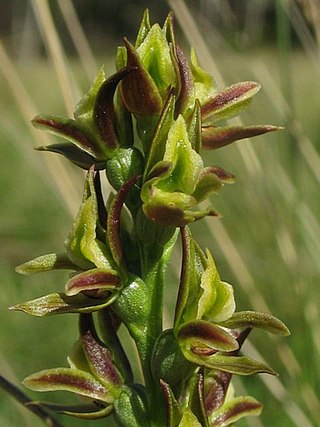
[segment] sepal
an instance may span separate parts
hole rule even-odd
[[[59,391],[63,390],[75,393],[102,402],[111,403],[113,399],[108,390],[90,373],[76,369],[70,368],[56,368],[54,369],[50,369],[44,370],[26,377],[22,383],[27,387],[35,391],[47,392],[48,391]]]
[[[209,415],[209,422],[211,427],[222,427],[230,425],[234,423],[240,419],[247,416],[258,416],[262,413],[263,405],[255,399],[249,396],[239,396],[230,401],[226,403],[220,408]]]
[[[290,335],[290,331],[283,322],[278,319],[270,314],[252,311],[242,311],[240,312],[236,312],[229,318],[221,323],[220,322],[221,326],[233,329],[240,328],[252,327],[263,329],[273,334],[286,336]]]
[[[14,305],[9,307],[10,310],[22,311],[24,313],[39,317],[43,317],[54,314],[75,313],[91,313],[103,309],[112,303],[118,297],[118,292],[110,293],[107,298],[94,298],[86,296],[80,293],[74,296],[68,296],[63,293],[54,293],[32,300]]]
[[[210,150],[214,150],[223,147],[241,139],[250,138],[267,133],[272,132],[283,129],[283,128],[277,126],[267,125],[257,125],[253,126],[220,126],[203,126],[201,134],[202,138],[202,144],[203,149]]]
[[[92,404],[74,405],[68,405],[58,404],[50,402],[40,401],[33,401],[29,403],[28,402],[27,406],[36,406],[47,409],[56,413],[71,416],[79,419],[90,420],[95,420],[107,417],[112,413],[113,409],[113,405],[111,404],[104,405],[100,403],[96,402]]]
[[[36,273],[49,271],[59,269],[67,269],[74,270],[78,267],[70,261],[66,254],[60,254],[52,253],[37,257],[16,267],[15,271],[20,274],[26,275]]]
[[[219,352],[212,355],[206,355],[196,354],[190,351],[184,353],[188,360],[194,363],[211,369],[215,369],[234,374],[246,376],[261,373],[265,373],[273,375],[278,375],[275,371],[265,363],[256,361],[246,356],[235,356],[224,354]]]
[[[238,115],[244,108],[248,106],[251,101],[253,96],[260,90],[260,86],[257,82],[248,81],[244,82],[236,83],[226,88],[203,103],[201,109],[203,121],[205,123],[228,119]]]

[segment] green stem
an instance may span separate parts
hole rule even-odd
[[[150,221],[142,214],[136,224],[137,228],[137,235],[139,238],[140,254],[141,276],[147,286],[150,310],[142,336],[142,343],[137,340],[136,344],[140,355],[146,390],[149,402],[150,425],[153,426],[165,425],[165,404],[163,395],[158,380],[155,380],[152,373],[152,356],[155,342],[163,330],[163,294],[165,274],[171,255],[173,247],[177,239],[178,231],[170,227],[164,227],[154,224]]]

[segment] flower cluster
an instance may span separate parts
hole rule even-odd
[[[78,312],[80,337],[68,359],[69,367],[44,370],[24,379],[25,386],[38,391],[67,390],[90,399],[90,404],[73,407],[38,403],[47,408],[86,419],[95,419],[113,414],[120,425],[185,427],[190,426],[226,426],[247,415],[259,415],[263,406],[249,396],[234,397],[231,380],[233,374],[248,375],[259,373],[276,374],[270,366],[240,354],[242,345],[253,328],[261,328],[273,333],[286,335],[290,332],[282,322],[269,314],[248,311],[236,312],[233,287],[221,280],[210,250],[202,251],[187,225],[206,216],[219,216],[212,208],[198,209],[197,205],[222,188],[224,184],[234,182],[234,175],[217,166],[204,167],[203,150],[214,150],[238,140],[280,129],[272,125],[232,126],[225,121],[237,115],[248,106],[260,87],[258,83],[246,81],[232,85],[219,92],[212,77],[200,67],[193,49],[188,60],[175,41],[173,15],[169,14],[163,26],[151,25],[146,10],[134,45],[126,39],[116,53],[116,72],[109,78],[100,70],[92,86],[77,106],[73,119],[41,115],[32,120],[35,127],[46,130],[67,140],[38,149],[59,153],[87,172],[82,203],[69,235],[66,240],[64,253],[43,255],[18,267],[17,272],[24,274],[61,269],[71,270],[64,290],[10,307],[37,316]],[[182,248],[182,267],[173,325],[169,330],[162,330],[162,299],[165,274],[172,250],[178,236],[178,228],[181,232]],[[144,384],[136,384],[129,359],[118,336],[120,324],[125,326],[135,342],[141,362]],[[103,170],[114,191],[104,201],[100,175]]]

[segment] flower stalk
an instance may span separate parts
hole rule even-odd
[[[64,252],[40,256],[17,267],[17,272],[24,274],[38,273],[58,269],[70,270],[63,290],[9,307],[39,317],[75,312],[79,318],[79,337],[67,359],[70,366],[44,370],[28,376],[22,383],[28,388],[44,392],[65,390],[87,398],[88,404],[75,406],[37,403],[40,408],[88,420],[113,416],[120,426],[173,427],[202,426],[228,426],[245,416],[261,414],[262,405],[250,396],[233,396],[232,375],[276,374],[272,367],[241,354],[241,347],[250,332],[255,328],[282,335],[289,335],[287,327],[271,314],[246,311],[237,312],[233,287],[221,279],[210,250],[201,248],[192,233],[192,223],[206,216],[219,217],[218,212],[210,207],[198,209],[198,204],[234,181],[234,175],[217,166],[204,166],[203,150],[215,150],[239,140],[281,129],[273,125],[232,126],[226,121],[237,115],[250,104],[261,85],[250,81],[233,84],[219,92],[212,77],[200,67],[193,49],[188,59],[176,43],[173,15],[169,14],[163,26],[150,24],[149,12],[145,11],[135,44],[125,39],[116,56],[116,72],[108,78],[101,68],[91,88],[77,106],[73,118],[39,115],[33,121],[34,125],[66,140],[38,149],[60,154],[79,167],[87,171],[81,205],[64,245]],[[134,341],[140,360],[143,382],[139,385],[131,366],[131,356],[118,334],[120,326],[127,329]],[[163,295],[165,286],[176,286],[178,294],[171,328],[163,331]],[[179,234],[182,247],[180,283],[168,283],[166,272]],[[104,172],[113,190],[104,201],[100,177]]]

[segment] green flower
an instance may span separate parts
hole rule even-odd
[[[197,126],[199,113],[199,104],[196,105],[189,127],[181,114],[174,121],[174,96],[171,96],[164,109],[153,137],[147,157],[145,171],[145,180],[141,190],[141,196],[144,212],[149,219],[162,225],[168,225],[180,227],[209,215],[217,216],[216,212],[209,208],[204,210],[192,210],[198,203],[207,198],[210,194],[219,190],[225,182],[232,182],[233,176],[216,167],[204,167],[199,151],[201,144],[200,130]]]
[[[75,344],[71,354],[68,359],[69,364],[69,368],[61,368],[47,369],[31,375],[26,378],[23,382],[24,385],[32,390],[44,392],[51,391],[68,391],[86,398],[91,403],[84,405],[78,405],[74,406],[43,403],[39,403],[40,406],[45,406],[55,411],[80,418],[87,419],[96,419],[108,416],[113,410],[113,406],[116,400],[120,397],[123,390],[123,379],[119,371],[115,365],[112,354],[108,348],[100,341],[97,335],[90,315],[82,315],[80,318],[80,339]]]
[[[217,271],[212,256],[208,250],[205,255],[192,238],[187,228],[182,230],[183,249],[184,253],[179,294],[176,309],[174,328],[174,333],[183,354],[188,361],[202,367],[243,375],[249,375],[259,373],[275,374],[274,370],[267,365],[245,356],[238,356],[239,345],[237,329],[251,328],[255,327],[264,329],[277,334],[288,335],[289,331],[281,321],[268,314],[253,312],[235,312],[235,304],[232,286],[222,281]]]
[[[172,18],[170,13],[162,29],[158,24],[150,25],[148,9],[144,14],[135,45],[134,47],[126,38],[124,41],[125,47],[119,47],[117,52],[116,63],[118,70],[126,67],[134,70],[121,82],[120,89],[122,98],[128,110],[137,116],[139,122],[139,116],[152,115],[160,115],[161,111],[171,89],[178,87],[177,65],[175,57],[175,45]]]
[[[47,146],[38,148],[38,150],[55,152],[63,155],[72,162],[83,169],[88,169],[94,164],[96,170],[105,169],[107,161],[113,158],[120,147],[130,147],[133,143],[133,132],[131,120],[131,116],[122,103],[121,98],[115,96],[117,87],[120,81],[133,70],[126,68],[122,69],[106,79],[103,68],[101,68],[90,89],[78,104],[74,113],[74,118],[70,119],[52,115],[40,115],[35,117],[32,122],[36,128],[45,130],[68,141],[63,143],[57,143]]]
[[[50,254],[41,256],[17,267],[17,272],[25,274],[48,271],[56,269],[68,269],[73,271],[65,286],[65,292],[55,293],[47,295],[31,301],[15,305],[11,309],[20,310],[36,316],[44,316],[52,314],[71,312],[85,313],[99,310],[111,304],[118,296],[127,279],[126,267],[124,261],[119,233],[119,220],[124,199],[136,179],[129,181],[117,194],[114,198],[109,211],[108,220],[100,191],[99,175],[91,168],[87,175],[82,203],[70,233],[65,242],[66,253],[62,254]]]

